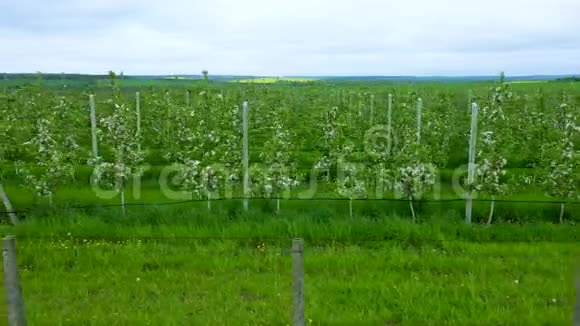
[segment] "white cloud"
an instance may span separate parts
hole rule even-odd
[[[575,34],[580,30],[580,22],[576,18],[580,3],[575,0],[513,0],[478,2],[456,0],[428,1],[413,0],[399,1],[364,0],[344,2],[321,0],[270,1],[262,0],[162,1],[59,1],[54,5],[32,0],[5,0],[0,6],[0,71],[18,72],[25,71],[102,73],[111,69],[131,74],[197,73],[204,68],[215,74],[317,75],[445,75],[496,74],[503,69],[509,75],[579,73],[580,41]]]

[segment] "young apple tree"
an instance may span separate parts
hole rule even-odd
[[[508,195],[509,189],[507,182],[506,157],[506,150],[509,150],[508,145],[511,141],[509,134],[510,123],[504,112],[504,104],[512,97],[512,93],[509,89],[509,85],[505,83],[501,82],[499,86],[493,88],[491,102],[488,106],[484,106],[481,112],[479,120],[480,130],[479,135],[475,135],[481,140],[478,143],[478,150],[476,156],[476,167],[474,179],[474,189],[478,192],[482,193],[491,197],[490,210],[487,221],[487,225],[491,224],[494,215],[495,201],[496,196]]]
[[[67,131],[63,126],[67,123],[72,123],[70,114],[71,106],[63,97],[57,99],[49,108],[45,108],[36,122],[31,139],[22,144],[28,148],[31,155],[34,159],[34,165],[39,168],[39,172],[35,172],[25,167],[24,163],[20,161],[16,163],[17,174],[24,178],[24,184],[34,190],[37,196],[48,198],[49,205],[53,205],[53,196],[55,191],[58,186],[74,178],[75,166],[78,161],[78,157],[79,147],[73,134]]]
[[[280,209],[280,198],[286,193],[299,184],[295,176],[295,163],[293,157],[294,148],[292,142],[292,138],[290,133],[285,126],[283,116],[285,112],[283,107],[270,110],[269,119],[271,121],[270,136],[265,143],[259,155],[262,164],[261,168],[254,172],[258,174],[251,178],[256,180],[255,184],[266,197],[276,196],[276,201],[277,213]]]
[[[115,100],[108,100],[107,103],[112,106],[112,114],[100,120],[100,125],[99,134],[101,143],[110,148],[112,155],[111,161],[107,162],[100,157],[89,161],[95,168],[93,182],[111,189],[121,194],[121,205],[123,213],[125,212],[125,187],[132,175],[140,172],[141,165],[144,160],[144,153],[140,148],[139,143],[141,139],[141,135],[136,131],[136,116],[134,110],[124,103],[119,104],[120,100],[119,96],[115,96]]]
[[[579,197],[578,189],[580,185],[580,158],[575,150],[574,141],[580,132],[580,128],[577,124],[578,114],[572,106],[563,102],[558,109],[559,139],[547,144],[544,148],[550,154],[546,155],[545,168],[545,176],[544,185],[549,196],[555,197],[566,201],[576,199]],[[564,220],[565,202],[561,203],[559,218],[561,224]]]

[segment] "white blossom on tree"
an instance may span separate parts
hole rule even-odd
[[[564,102],[559,108],[560,120],[560,139],[545,147],[550,149],[547,164],[545,164],[546,172],[544,184],[547,190],[547,195],[564,200],[571,200],[579,198],[578,189],[580,185],[580,159],[575,151],[574,140],[580,132],[580,128],[576,125],[577,117],[574,109]],[[564,217],[565,203],[561,203],[559,219],[562,224]]]
[[[282,116],[284,112],[282,107],[270,111],[270,136],[265,143],[259,155],[259,157],[262,162],[257,172],[254,168],[256,175],[252,177],[254,187],[258,188],[260,193],[264,194],[267,198],[273,196],[277,198],[277,210],[279,210],[280,203],[279,199],[287,192],[298,185],[299,183],[296,177],[296,171],[293,156],[294,147],[292,143],[292,138],[290,133],[285,126]]]
[[[90,160],[89,163],[95,167],[93,182],[105,187],[109,188],[121,194],[121,203],[124,213],[125,201],[124,193],[126,184],[133,174],[138,172],[144,160],[144,152],[139,149],[140,136],[136,130],[136,116],[131,108],[124,104],[118,104],[119,98],[107,101],[113,108],[112,114],[100,120],[100,125],[99,134],[101,143],[107,145],[111,151],[112,157],[110,162],[104,161],[102,157]]]
[[[413,201],[422,197],[423,193],[435,185],[437,174],[435,166],[432,164],[419,161],[413,162],[411,161],[407,164],[399,168],[396,175],[395,186],[396,191],[402,194],[405,198],[409,200],[410,208],[414,223],[416,220],[416,216],[413,205]]]
[[[510,189],[507,184],[507,160],[504,153],[508,150],[507,145],[509,133],[506,129],[507,118],[504,108],[505,102],[513,97],[512,93],[509,89],[509,85],[502,81],[499,86],[494,87],[491,98],[491,102],[489,106],[484,106],[479,119],[480,125],[479,142],[478,151],[476,155],[476,167],[473,186],[475,191],[491,196],[490,210],[486,224],[491,224],[494,213],[495,203],[495,197],[500,196],[507,195]]]
[[[67,119],[66,110],[69,109],[67,103],[61,98],[56,105],[49,109],[47,114],[37,119],[32,138],[23,144],[25,146],[29,148],[31,153],[34,158],[34,165],[39,168],[39,172],[34,172],[26,167],[24,162],[17,162],[16,165],[17,174],[21,175],[24,179],[25,184],[33,189],[37,196],[43,197],[47,197],[50,205],[52,205],[54,192],[58,186],[63,184],[70,180],[74,179],[74,170],[76,162],[76,156],[79,148],[73,136],[62,129],[63,122],[62,119]]]

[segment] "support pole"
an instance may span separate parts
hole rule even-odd
[[[467,181],[469,189],[466,198],[466,209],[465,222],[470,225],[472,221],[472,207],[473,203],[472,196],[472,190],[471,188],[474,182],[475,174],[475,160],[476,152],[477,130],[478,108],[477,103],[472,103],[471,110],[471,127],[470,136],[469,153],[468,172],[468,176]]]
[[[16,245],[14,236],[8,236],[3,239],[2,245],[4,276],[4,280],[7,297],[8,311],[8,326],[25,326],[26,324],[25,309],[23,300],[21,287],[18,274],[18,269],[16,255]]]
[[[138,147],[138,151],[141,151],[141,134],[142,136],[141,129],[141,119],[140,100],[140,93],[138,92],[136,92],[136,106],[137,126],[137,132],[139,139],[139,141],[137,145]]]
[[[89,97],[90,120],[91,125],[92,147],[93,156],[95,159],[98,158],[98,152],[97,133],[96,110],[94,97],[95,96],[91,94]]]
[[[293,240],[292,245],[293,269],[293,326],[305,326],[305,319],[304,282],[304,275],[303,252],[304,244],[303,239],[298,238]]]
[[[243,105],[243,121],[242,125],[243,129],[243,155],[242,159],[243,169],[243,193],[244,201],[243,205],[245,210],[247,211],[249,206],[249,199],[250,194],[249,183],[249,159],[248,136],[248,102],[244,100]]]
[[[417,119],[416,117],[417,123],[417,132],[416,130],[417,143],[418,145],[421,144],[422,115],[423,103],[422,99],[420,98],[418,98],[417,103]]]

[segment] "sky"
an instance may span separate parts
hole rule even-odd
[[[148,0],[0,0],[0,72],[88,73],[103,74],[111,70],[129,75],[180,74],[198,74],[205,69],[212,75],[311,76],[396,75],[438,76],[497,75],[502,71],[509,76],[544,74],[580,74],[580,0],[494,0],[478,1],[456,0],[294,0],[290,1],[268,0],[152,1]]]

